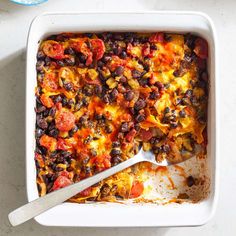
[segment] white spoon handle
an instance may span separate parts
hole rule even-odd
[[[66,187],[50,193],[31,202],[25,205],[18,208],[10,213],[9,213],[8,217],[10,222],[14,227],[25,222],[34,217],[59,204],[65,201],[80,192],[98,182],[104,179],[137,163],[143,161],[143,159],[141,159],[138,153],[136,156],[125,161],[100,173],[74,184],[70,185]]]

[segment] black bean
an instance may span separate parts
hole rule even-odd
[[[122,59],[126,59],[127,57],[127,53],[124,51],[123,50],[120,54],[120,56]]]
[[[53,129],[49,131],[49,135],[55,138],[58,136],[59,132],[59,130],[57,129]]]
[[[145,115],[143,114],[138,114],[135,118],[135,119],[137,122],[141,122],[145,120]]]
[[[64,67],[65,65],[64,61],[62,60],[57,60],[57,65],[61,67]]]
[[[93,87],[94,86],[89,85],[85,85],[83,89],[83,93],[87,96],[92,96],[94,92]]]
[[[120,131],[124,133],[124,132],[128,132],[129,130],[129,126],[127,122],[124,122],[121,124]]]
[[[104,66],[104,61],[103,63],[100,59],[97,63],[97,66],[101,68]]]
[[[136,70],[132,70],[132,77],[135,78],[140,78],[142,73],[140,71]]]
[[[97,96],[101,95],[103,90],[101,85],[96,85],[95,89],[94,90],[94,91]]]
[[[36,66],[36,70],[40,72],[44,70],[43,69],[45,62],[43,60],[39,60],[38,62],[37,60]]]
[[[127,82],[127,78],[125,76],[121,76],[119,81],[122,83],[126,83]]]
[[[194,180],[193,176],[188,176],[186,180],[187,181],[187,185],[188,187],[192,187],[195,183],[195,178]]]
[[[108,134],[112,133],[113,129],[112,131],[112,126],[110,125],[106,125],[105,128],[105,132]]]
[[[47,66],[50,65],[51,61],[51,58],[47,56],[45,58],[45,63]]]
[[[42,105],[38,105],[36,109],[36,113],[40,113],[44,112],[47,108],[46,107]]]
[[[110,96],[113,101],[116,97],[117,97],[118,93],[117,89],[115,88],[114,88],[111,93]]]
[[[75,65],[75,58],[73,57],[68,58],[64,59],[64,63],[68,66],[72,66]]]
[[[121,152],[119,149],[112,149],[110,153],[111,157],[118,156],[122,153]]]
[[[134,105],[135,110],[139,110],[143,109],[146,105],[146,104],[145,100],[141,99],[139,99]]]
[[[85,98],[82,98],[82,102],[84,106],[88,106],[89,103],[87,98],[83,97]]]
[[[139,129],[141,129],[139,124],[137,122],[134,126],[134,128],[137,132],[141,130]]]
[[[85,55],[81,53],[77,53],[78,58],[80,62],[80,63],[84,64],[86,61],[86,56]]]
[[[35,134],[36,138],[39,138],[44,134],[44,130],[43,130],[39,128],[38,128],[35,130]]]
[[[41,118],[39,119],[37,119],[37,124],[40,128],[44,130],[47,129],[48,125],[47,121],[45,119]]]
[[[159,98],[160,96],[159,92],[156,90],[154,92],[153,90],[150,94],[149,98],[153,100],[155,100]]]
[[[185,37],[185,44],[191,49],[193,49],[195,40],[196,37],[190,34],[186,34]]]
[[[170,113],[171,110],[170,107],[166,107],[164,110],[164,113]]]
[[[157,46],[156,45],[152,43],[150,46],[150,49],[153,50],[157,50]]]
[[[52,107],[49,111],[48,115],[52,117],[54,117],[56,113],[56,107]]]
[[[131,101],[134,97],[134,92],[131,90],[129,91],[125,93],[124,92],[124,97],[127,101]]]
[[[69,132],[69,136],[71,137],[78,131],[78,127],[75,125]]]
[[[122,66],[118,66],[115,71],[115,75],[117,76],[121,76],[122,75],[124,71],[124,67]]]
[[[188,98],[192,97],[193,94],[193,90],[189,89],[185,92],[185,97],[189,97]]]
[[[112,144],[112,146],[113,148],[120,147],[120,142],[118,141],[114,141]]]
[[[117,54],[117,56],[121,54],[122,50],[123,49],[119,46],[115,46],[117,47],[114,47],[113,51],[116,56]]]
[[[37,59],[40,59],[38,60],[43,59],[45,58],[45,55],[43,51],[38,51],[37,55]]]
[[[73,87],[73,83],[69,82],[65,82],[64,81],[63,86],[67,91],[72,91],[74,86]]]
[[[102,59],[103,62],[106,63],[112,60],[111,56],[108,55],[104,55]]]
[[[180,111],[179,114],[180,117],[183,118],[186,116],[185,110],[184,109]]]
[[[75,53],[74,49],[70,47],[68,48],[66,48],[64,52],[65,54],[74,55]]]
[[[144,87],[148,84],[149,80],[148,78],[140,78],[138,81],[141,86]]]
[[[79,111],[83,105],[82,101],[78,101],[75,105],[74,109],[75,111]]]
[[[169,153],[170,151],[170,146],[168,144],[164,144],[162,147],[162,151],[165,153]]]
[[[119,164],[121,161],[122,163],[122,158],[119,156],[117,155],[111,158],[111,162],[113,166]]]
[[[92,136],[88,135],[90,136],[87,136],[84,140],[84,144],[89,144],[92,140],[93,139]]]
[[[108,184],[104,184],[101,189],[101,196],[103,197],[107,196],[110,192],[110,188]]]
[[[110,96],[107,94],[106,93],[103,97],[103,101],[106,103],[110,103]]]
[[[92,38],[93,34],[94,33],[84,33],[85,36],[89,38]]]
[[[178,123],[174,121],[170,121],[170,127],[174,129],[177,128],[178,124]]]
[[[51,96],[51,98],[52,98],[54,103],[57,103],[62,101],[62,97],[59,95],[55,95],[57,96]]]

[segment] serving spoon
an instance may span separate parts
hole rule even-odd
[[[192,157],[197,155],[195,150],[194,155],[189,155],[179,159],[176,161],[168,161],[168,159],[165,159],[159,162],[156,161],[155,156],[151,151],[145,151],[141,148],[139,152],[133,157],[116,165],[93,176],[87,178],[77,183],[72,184],[68,186],[52,192],[42,197],[40,197],[24,205],[9,213],[8,218],[13,227],[21,224],[55,206],[65,201],[70,198],[89,187],[108,177],[113,175],[135,164],[142,162],[148,162],[154,164],[158,166],[167,166],[180,163]]]

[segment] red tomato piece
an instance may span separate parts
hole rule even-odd
[[[130,198],[136,198],[140,196],[142,195],[140,194],[142,194],[144,190],[144,186],[142,182],[137,181],[133,181],[135,182],[133,183],[129,197]]]
[[[70,130],[74,127],[75,123],[75,116],[70,111],[64,110],[60,110],[56,116],[55,120],[56,126],[60,131],[64,131],[65,132]]]
[[[92,187],[88,187],[88,188],[80,192],[80,196],[82,197],[86,197],[90,195],[92,191]]]
[[[150,42],[155,43],[163,43],[164,41],[164,33],[160,32],[158,33],[152,34],[152,35],[149,39]]]
[[[62,45],[57,42],[52,40],[47,40],[49,41],[46,41],[43,45],[42,49],[43,51],[48,57],[56,59],[63,59],[65,57],[64,53],[64,49]]]
[[[51,151],[55,151],[56,149],[57,144],[57,140],[54,138],[44,134],[45,135],[42,135],[39,141],[41,146],[43,146],[49,150]]]
[[[151,131],[150,130],[146,130],[142,129],[139,131],[140,138],[141,136],[142,141],[146,142],[150,140],[151,139],[153,135]]]
[[[195,42],[194,53],[195,51],[196,55],[202,59],[207,59],[208,57],[208,45],[207,41],[201,38],[197,38]]]
[[[132,142],[137,132],[135,129],[132,129],[128,134],[127,133],[125,137],[128,142]]]
[[[73,183],[72,182],[70,179],[63,175],[59,175],[61,176],[58,176],[54,183],[52,188],[53,190],[57,190],[61,188],[65,187]]]
[[[105,50],[105,46],[103,41],[100,39],[91,39],[90,42],[92,46],[92,50],[93,54],[95,60],[98,60],[102,58],[104,54]]]
[[[44,94],[42,94],[40,98],[40,100],[44,106],[47,106],[45,107],[50,108],[54,106],[53,100],[51,98]]]

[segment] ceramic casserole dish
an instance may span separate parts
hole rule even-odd
[[[218,92],[217,91],[217,48],[214,27],[209,17],[201,13],[191,12],[173,12],[163,11],[161,12],[113,13],[49,13],[41,15],[35,18],[31,25],[28,38],[27,52],[26,87],[27,85],[26,104],[26,166],[27,188],[28,201],[32,201],[39,197],[36,182],[36,171],[34,159],[35,141],[34,135],[35,125],[35,114],[34,110],[35,104],[36,70],[35,71],[37,49],[41,40],[50,35],[65,32],[156,32],[160,31],[178,33],[190,33],[201,36],[207,40],[209,47],[208,70],[210,80],[208,110],[208,135],[207,158],[202,162],[196,162],[196,160],[190,160],[183,164],[182,168],[190,174],[197,174],[206,179],[203,186],[194,190],[190,195],[196,195],[197,200],[187,201],[180,204],[175,202],[166,204],[148,203],[134,203],[129,201],[123,202],[125,204],[103,202],[99,203],[95,202],[82,204],[71,203],[67,202],[55,207],[35,218],[35,220],[41,224],[51,226],[70,226],[93,227],[135,227],[176,226],[195,226],[205,224],[212,216],[215,210],[218,193],[218,163],[217,156],[218,150],[217,139],[218,135],[217,122],[217,115],[218,111],[216,109]],[[162,189],[160,198],[167,199],[171,194],[163,183],[159,183],[159,187]],[[174,169],[169,171],[174,174]]]

